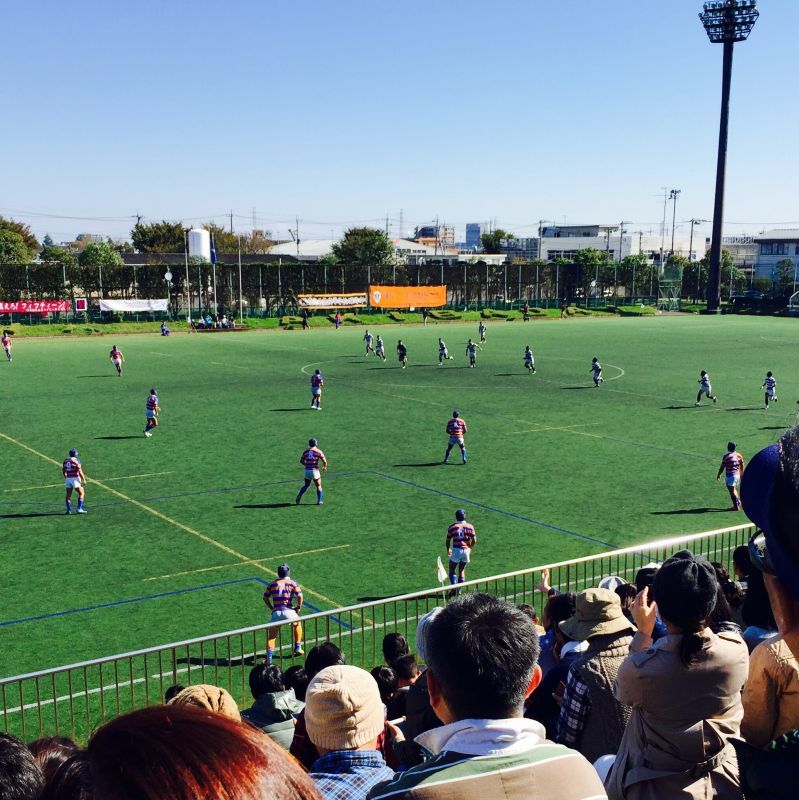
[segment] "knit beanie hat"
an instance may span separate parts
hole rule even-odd
[[[234,699],[225,689],[211,685],[200,684],[187,687],[169,701],[169,705],[190,705],[225,716],[236,721],[241,721],[239,709]]]
[[[355,666],[340,665],[322,669],[309,683],[306,693],[305,721],[309,738],[315,746],[328,750],[352,750],[369,742],[377,737],[385,727],[385,708],[381,700],[377,683],[369,673]]]
[[[666,560],[656,574],[653,585],[654,599],[662,618],[680,627],[689,627],[705,620],[715,608],[718,589],[718,583],[714,568],[706,559],[683,549]]]

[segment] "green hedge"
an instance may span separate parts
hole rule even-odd
[[[395,322],[402,323],[406,322],[406,318],[404,314],[398,311],[390,311],[388,315],[391,320]]]
[[[656,310],[654,306],[616,306],[615,309],[616,313],[621,316],[637,316],[654,315]]]
[[[430,311],[430,317],[435,320],[444,321],[460,320],[464,317],[461,313],[444,309],[435,309]]]

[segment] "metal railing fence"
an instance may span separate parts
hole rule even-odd
[[[264,624],[46,670],[0,679],[0,729],[28,740],[47,735],[66,735],[82,742],[105,719],[162,701],[166,689],[173,684],[211,683],[226,688],[243,708],[252,702],[248,688],[249,669],[266,654],[269,625]],[[632,582],[638,569],[649,562],[661,562],[680,549],[688,548],[730,568],[734,547],[745,544],[753,526],[749,524],[672,538],[462,583],[457,591],[480,591],[506,598],[515,603],[531,603],[541,610],[546,599],[538,587],[542,569],[550,569],[550,585],[564,591],[578,591],[598,584],[602,577],[617,575]],[[400,632],[413,643],[417,621],[434,606],[445,604],[455,593],[450,585],[302,616],[305,650],[325,641],[335,642],[344,652],[348,662],[369,668],[382,662],[382,637],[389,632]],[[291,623],[281,623],[277,628],[276,660],[285,668],[293,662]]]

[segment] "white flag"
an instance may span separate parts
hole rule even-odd
[[[444,567],[440,555],[437,558],[437,578],[440,583],[444,583],[448,580],[448,575]]]

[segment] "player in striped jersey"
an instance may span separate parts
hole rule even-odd
[[[462,463],[466,465],[467,459],[467,454],[464,442],[464,435],[467,431],[467,427],[465,422],[460,416],[459,411],[455,410],[452,413],[452,418],[447,422],[446,429],[449,438],[447,447],[444,458],[444,464],[448,463],[451,450],[457,444],[461,451],[462,459]]]
[[[465,570],[470,561],[471,552],[476,543],[476,533],[474,527],[466,521],[466,513],[462,508],[455,511],[456,521],[448,527],[445,545],[449,561],[449,578],[451,584],[463,583],[466,579]]]
[[[278,567],[278,576],[276,580],[269,584],[263,595],[264,602],[272,612],[270,622],[274,623],[288,620],[292,622],[292,628],[294,644],[293,651],[294,655],[303,655],[302,642],[302,625],[299,621],[299,615],[303,602],[303,597],[301,589],[298,583],[289,577],[290,573],[289,565],[284,563]],[[277,628],[268,628],[268,640],[267,663],[272,663],[277,637]],[[292,604],[296,599],[296,605]]]
[[[466,355],[468,356],[470,369],[476,367],[476,355],[479,345],[475,343],[469,338],[466,348]]]
[[[109,354],[109,358],[116,369],[120,378],[122,375],[122,365],[125,360],[123,355],[116,345],[113,346]]]
[[[700,386],[695,402],[695,406],[699,406],[703,393],[716,404],[717,397],[712,394],[712,387],[708,373],[704,370],[700,370],[700,378],[698,382]]]
[[[603,383],[602,372],[602,366],[597,357],[592,357],[592,363],[590,369],[592,373],[593,380],[595,388],[599,388],[602,381]]]
[[[376,356],[380,358],[384,361],[386,360],[384,349],[384,342],[378,333],[376,340],[375,352]]]
[[[728,510],[736,511],[741,509],[739,493],[740,480],[744,469],[744,461],[742,455],[737,452],[735,442],[728,442],[727,448],[728,452],[722,457],[720,466],[717,475],[717,482],[724,471],[725,475],[725,483],[733,503],[732,507]]]
[[[62,471],[65,481],[66,496],[65,500],[66,506],[66,514],[71,514],[71,500],[73,491],[77,492],[78,498],[77,513],[82,514],[87,513],[84,507],[84,498],[85,494],[83,486],[85,482],[85,476],[83,472],[81,462],[77,459],[78,451],[75,449],[70,449],[68,458],[63,461],[62,467]]]
[[[13,361],[12,350],[12,341],[10,337],[7,332],[3,332],[3,336],[0,340],[8,362],[10,363]]]
[[[524,365],[528,372],[532,373],[536,372],[534,356],[531,349],[529,345],[526,345],[524,353]]]
[[[304,468],[304,485],[300,490],[295,499],[295,503],[299,504],[303,495],[309,487],[312,482],[315,484],[317,493],[317,505],[323,505],[323,491],[321,479],[321,473],[327,471],[327,461],[325,455],[317,446],[317,440],[311,437],[308,449],[304,450],[301,456],[300,461]],[[321,464],[321,472],[319,468]]]
[[[158,426],[158,415],[160,412],[159,399],[155,388],[151,388],[150,392],[147,398],[145,411],[146,417],[146,426],[144,430],[144,435],[148,438],[152,436],[151,430]]]
[[[319,369],[316,369],[310,380],[312,397],[311,400],[311,409],[321,410],[321,399],[322,389],[324,385],[324,379]]]
[[[405,369],[407,364],[407,348],[402,340],[398,340],[397,349],[397,356],[399,361],[402,365],[402,368]]]
[[[777,383],[771,371],[768,371],[763,384],[761,388],[765,388],[764,402],[765,400],[765,409],[768,409],[770,401],[777,402],[776,387]]]

